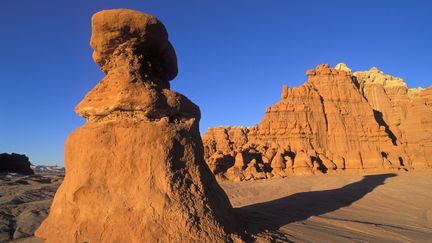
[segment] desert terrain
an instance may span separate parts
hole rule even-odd
[[[48,174],[42,175],[28,175],[10,174],[2,173],[0,176],[0,242],[7,242],[14,239],[26,238],[33,235],[35,231],[42,221],[47,215],[54,195],[63,178],[63,175]]]
[[[432,172],[393,173],[360,175],[345,175],[305,176],[291,177],[280,179],[252,181],[241,183],[224,182],[222,185],[228,195],[233,206],[242,212],[248,223],[248,228],[251,232],[270,235],[283,241],[308,242],[429,242],[432,237],[432,186],[429,182]]]
[[[96,12],[91,19],[90,45],[93,51],[92,58],[104,75],[74,108],[75,113],[85,119],[85,123],[70,133],[64,144],[64,168],[59,166],[33,166],[26,155],[0,153],[0,242],[125,242],[129,243],[156,242],[427,242],[432,239],[432,169],[432,88],[410,88],[401,78],[389,75],[374,67],[367,71],[353,72],[344,62],[332,67],[328,64],[320,64],[306,71],[307,82],[295,87],[282,86],[281,100],[266,108],[264,116],[258,124],[249,127],[223,126],[211,127],[201,135],[200,128],[201,108],[186,96],[171,89],[171,83],[178,75],[177,54],[165,26],[157,17],[138,11],[126,9],[110,9]]]
[[[247,232],[259,241],[314,242],[391,242],[428,242],[432,237],[432,186],[430,182],[432,171],[354,175],[345,174],[297,176],[276,179],[240,182],[224,181],[220,183],[238,214],[246,223]],[[35,230],[46,216],[54,193],[63,178],[57,175],[15,176],[2,175],[1,181],[0,210],[1,214],[0,229],[1,242],[7,242],[12,239],[16,242],[41,242],[32,236]]]

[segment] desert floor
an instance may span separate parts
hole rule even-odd
[[[40,175],[22,176],[11,174],[0,174],[0,242],[7,242],[11,239],[19,239],[26,238],[33,235],[34,231],[38,228],[43,219],[45,219],[49,210],[53,196],[63,178],[63,175]]]
[[[225,182],[221,183],[232,203],[244,216],[250,233],[258,235],[272,235],[282,241],[311,242],[432,242],[432,171],[426,172],[390,173],[366,175],[332,175],[293,177],[288,178],[237,183]]]
[[[425,172],[391,173],[366,175],[323,175],[290,177],[288,178],[234,183],[225,181],[221,183],[238,213],[246,222],[248,233],[256,236],[258,240],[311,242],[432,242],[432,171]],[[40,242],[32,237],[27,238],[46,216],[51,199],[61,179],[57,176],[47,178],[36,176],[19,178],[3,178],[0,182],[0,227],[4,242],[7,236],[25,237],[13,242]]]

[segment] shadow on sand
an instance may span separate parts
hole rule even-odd
[[[316,216],[331,212],[350,205],[360,199],[380,185],[384,184],[384,181],[388,178],[396,176],[393,172],[388,174],[368,175],[363,177],[363,179],[357,182],[349,184],[341,188],[322,191],[315,191],[298,193],[285,197],[267,202],[246,206],[239,209],[241,214],[245,217],[249,233],[255,234],[270,230],[275,231],[281,227],[290,223],[307,219],[312,216]]]

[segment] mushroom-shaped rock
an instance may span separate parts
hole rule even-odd
[[[176,70],[174,52],[168,41],[165,28],[155,17],[134,11],[121,9],[105,11],[95,14],[93,18],[92,46],[95,50],[94,59],[108,75],[84,98],[77,108],[77,113],[87,118],[86,124],[73,132],[65,142],[65,156],[66,176],[54,198],[49,215],[35,234],[49,242],[229,242],[239,238],[234,235],[238,224],[228,198],[204,161],[204,151],[199,130],[199,108],[185,97],[170,90],[167,81],[175,76]]]
[[[157,18],[142,12],[126,9],[104,10],[93,15],[92,22],[92,34],[90,43],[94,51],[92,57],[105,73],[117,68],[119,64],[124,65],[128,63],[124,61],[134,61],[133,66],[142,68],[141,73],[159,77],[165,81],[174,79],[178,72],[176,55],[174,49],[168,40],[168,34],[163,24]]]
[[[199,117],[199,109],[185,97],[169,89],[169,81],[177,75],[177,64],[175,52],[168,40],[168,35],[164,26],[158,19],[150,15],[132,10],[121,9],[119,10],[107,10],[96,13],[92,19],[92,30],[91,45],[94,50],[93,57],[96,62],[106,74],[102,81],[92,90],[87,95],[77,106],[75,110],[78,114],[92,121],[104,119],[111,116],[117,116],[118,112],[127,111],[131,113],[138,111],[144,116],[150,119],[159,119],[166,116],[175,117],[181,116],[194,117]]]

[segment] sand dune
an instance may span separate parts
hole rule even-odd
[[[429,242],[432,238],[432,185],[430,181],[431,171],[396,174],[354,175],[337,175],[292,177],[281,179],[247,182],[241,183],[223,182],[222,185],[229,196],[233,206],[243,213],[250,232],[265,238],[271,236],[283,241],[308,242],[350,242],[354,241],[363,242],[381,242],[385,241],[400,242]]]

